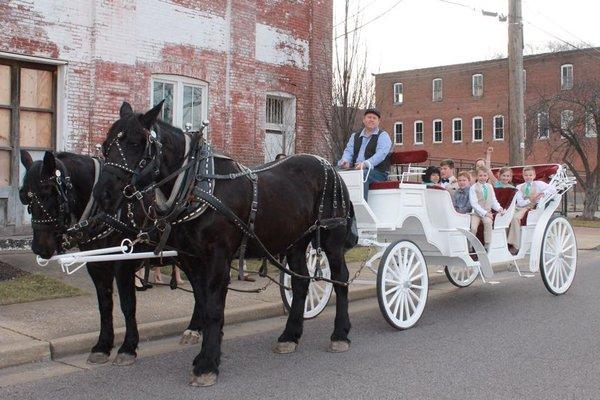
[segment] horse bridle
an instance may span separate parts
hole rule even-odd
[[[68,172],[63,164],[60,160],[56,159],[57,167],[54,172],[54,176],[39,180],[41,185],[50,185],[55,189],[59,199],[58,216],[54,217],[44,205],[40,199],[40,195],[30,189],[25,196],[21,196],[21,202],[27,206],[28,211],[33,217],[32,208],[33,203],[41,210],[42,215],[42,219],[31,219],[31,224],[33,229],[46,230],[56,230],[59,235],[65,233],[71,220],[71,205],[72,201],[69,197],[69,192],[73,187]]]

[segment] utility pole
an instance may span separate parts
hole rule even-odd
[[[509,0],[508,27],[508,61],[509,77],[508,81],[509,101],[509,165],[524,165],[524,135],[525,131],[524,116],[524,99],[523,76],[523,32],[521,0]]]

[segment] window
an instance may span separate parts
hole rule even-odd
[[[454,118],[452,122],[453,126],[452,125],[453,133],[453,143],[463,142],[462,141],[462,119],[458,118]]]
[[[483,139],[483,118],[481,117],[474,117],[472,121],[472,133],[473,139],[471,139],[475,142],[484,140]]]
[[[549,137],[549,116],[547,112],[541,112],[537,114],[538,134],[538,139],[548,139]]]
[[[0,59],[0,230],[10,232],[9,229],[21,226],[29,220],[29,216],[24,210],[19,201],[15,202],[11,201],[12,195],[17,192],[25,172],[24,168],[20,163],[19,150],[28,150],[34,160],[43,159],[44,151],[56,149],[56,110],[57,98],[56,91],[58,70],[56,66]]]
[[[422,121],[415,121],[414,126],[414,144],[423,144],[424,132],[424,125]]]
[[[504,118],[502,115],[498,115],[494,117],[493,122],[493,136],[494,140],[504,140]]]
[[[395,83],[393,86],[393,92],[394,104],[399,104],[403,103],[403,84],[401,83]]]
[[[159,118],[170,124],[185,129],[188,125],[192,131],[200,129],[202,121],[207,118],[208,110],[207,91],[207,87],[206,83],[196,79],[178,76],[162,75],[154,75],[152,81],[152,107],[164,99],[163,108]]]
[[[573,85],[573,65],[571,64],[566,64],[561,66],[561,89],[564,90],[568,90],[572,89]]]
[[[475,97],[479,97],[483,96],[483,74],[474,74],[472,77],[472,95]]]
[[[434,101],[441,101],[442,99],[442,80],[441,78],[437,78],[432,80],[432,92],[433,90],[432,99]]]
[[[594,118],[594,115],[590,113],[586,113],[585,118],[585,136],[588,137],[597,137],[597,127],[596,122]]]
[[[436,143],[441,143],[443,140],[443,130],[442,132],[443,127],[442,120],[438,119],[433,121],[433,142]]]
[[[273,161],[278,154],[282,153],[288,155],[293,154],[295,150],[296,105],[296,99],[293,95],[282,92],[272,92],[267,94],[265,101],[265,129],[264,152],[265,162]]]
[[[397,145],[402,145],[403,143],[403,124],[402,122],[398,122],[394,124],[394,144]]]
[[[527,72],[524,68],[523,71],[523,90],[524,94],[526,92],[527,84]]]
[[[563,110],[561,113],[561,138],[564,138],[565,133],[566,134],[570,134],[571,132],[571,128],[573,121],[573,111],[571,110]]]

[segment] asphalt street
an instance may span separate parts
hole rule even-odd
[[[200,347],[180,347],[174,338],[141,344],[141,356],[136,364],[130,367],[104,366],[84,370],[83,356],[52,362],[31,365],[0,373],[1,399],[163,399],[374,399],[600,399],[600,309],[598,305],[600,281],[600,251],[580,251],[576,281],[565,295],[556,297],[547,292],[538,273],[533,278],[520,278],[514,273],[497,274],[498,285],[484,285],[479,280],[469,288],[459,289],[446,284],[432,287],[424,315],[416,327],[402,332],[392,329],[380,314],[376,299],[355,302],[350,305],[352,347],[348,353],[330,354],[326,350],[333,323],[331,306],[317,319],[305,322],[305,333],[297,353],[289,355],[273,355],[271,348],[282,329],[285,320],[279,318],[226,327],[221,372],[217,385],[210,388],[195,388],[187,385],[192,361]]]

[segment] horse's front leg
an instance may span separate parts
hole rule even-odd
[[[100,333],[97,343],[92,348],[88,357],[87,362],[93,364],[101,364],[106,363],[109,359],[110,353],[114,344],[114,339],[113,318],[112,314],[113,306],[113,285],[114,273],[112,264],[102,263],[88,263],[87,268],[88,272],[95,286],[97,297],[100,316]]]
[[[278,339],[277,343],[273,350],[276,354],[287,354],[296,351],[303,329],[305,303],[310,281],[307,279],[303,279],[292,277],[291,282],[293,295],[292,302],[285,329]],[[308,273],[305,250],[307,245],[306,243],[295,245],[287,254],[288,263],[292,271],[306,276]]]
[[[336,294],[336,313],[334,325],[334,330],[331,336],[331,340],[329,348],[329,352],[344,352],[350,349],[350,340],[348,336],[351,326],[348,311],[348,286],[334,285],[334,289]],[[343,282],[347,282],[349,278],[349,272],[345,260],[343,243],[336,244],[336,240],[335,239],[325,243],[325,250],[330,266],[332,279]]]
[[[204,268],[195,268],[191,273],[190,279],[194,289],[195,300],[199,305],[202,316],[200,320],[202,328],[202,347],[201,351],[194,360],[194,366],[190,386],[210,386],[216,384],[219,369],[221,354],[222,332],[224,321],[224,312],[229,275],[229,259],[221,251],[214,251]]]
[[[119,349],[118,354],[114,361],[114,365],[130,365],[135,362],[137,355],[136,351],[139,343],[139,337],[136,318],[136,308],[135,273],[136,269],[139,265],[139,261],[135,260],[131,261],[121,261],[116,263],[115,268],[115,273],[121,308],[123,314],[125,319],[126,331],[123,343]]]

